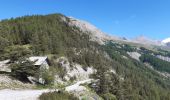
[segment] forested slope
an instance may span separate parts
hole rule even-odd
[[[34,55],[54,55],[58,57],[63,56],[67,57],[70,62],[75,62],[83,65],[84,69],[88,66],[93,66],[97,71],[92,77],[99,80],[96,84],[95,88],[89,85],[90,88],[103,98],[107,99],[107,97],[114,97],[119,100],[170,100],[170,80],[167,78],[165,78],[154,71],[146,67],[144,63],[131,58],[126,52],[135,52],[137,47],[133,47],[128,44],[121,44],[110,41],[106,42],[105,45],[101,45],[94,41],[91,41],[89,35],[81,31],[76,27],[68,25],[69,20],[66,16],[59,14],[50,14],[52,15],[40,16],[42,15],[26,16],[14,19],[4,20],[0,22],[0,59],[3,60],[8,59],[12,59],[16,57],[21,57],[26,55],[30,56]],[[111,68],[115,70],[116,74],[110,72]],[[62,20],[63,16],[67,21]]]

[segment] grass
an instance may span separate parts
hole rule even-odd
[[[39,98],[39,100],[80,100],[78,98],[73,95],[66,92],[58,92],[54,91],[56,92],[43,93]]]

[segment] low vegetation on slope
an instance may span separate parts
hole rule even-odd
[[[73,95],[66,92],[51,92],[47,93],[43,93],[39,98],[41,100],[80,100],[78,98]]]

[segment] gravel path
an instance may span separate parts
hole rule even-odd
[[[0,90],[0,100],[37,100],[39,96],[43,93],[55,91],[53,90],[46,89],[42,90],[17,90],[3,89],[4,90]],[[91,82],[91,79],[87,79],[89,80],[80,81],[76,83],[73,85],[66,87],[65,90],[69,92],[72,91],[77,90],[81,90],[81,86],[80,85],[82,84]]]
[[[48,92],[50,92],[50,90],[45,89],[47,90],[15,90],[3,89],[5,90],[0,90],[0,100],[37,100],[39,96],[43,93]]]

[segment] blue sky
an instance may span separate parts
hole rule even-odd
[[[106,33],[115,35],[123,37],[132,38],[142,35],[153,39],[157,39],[161,40],[165,38],[170,37],[170,0],[0,0],[0,19],[5,19],[19,16],[37,14],[42,14],[61,13],[65,15],[88,21],[96,26]]]

